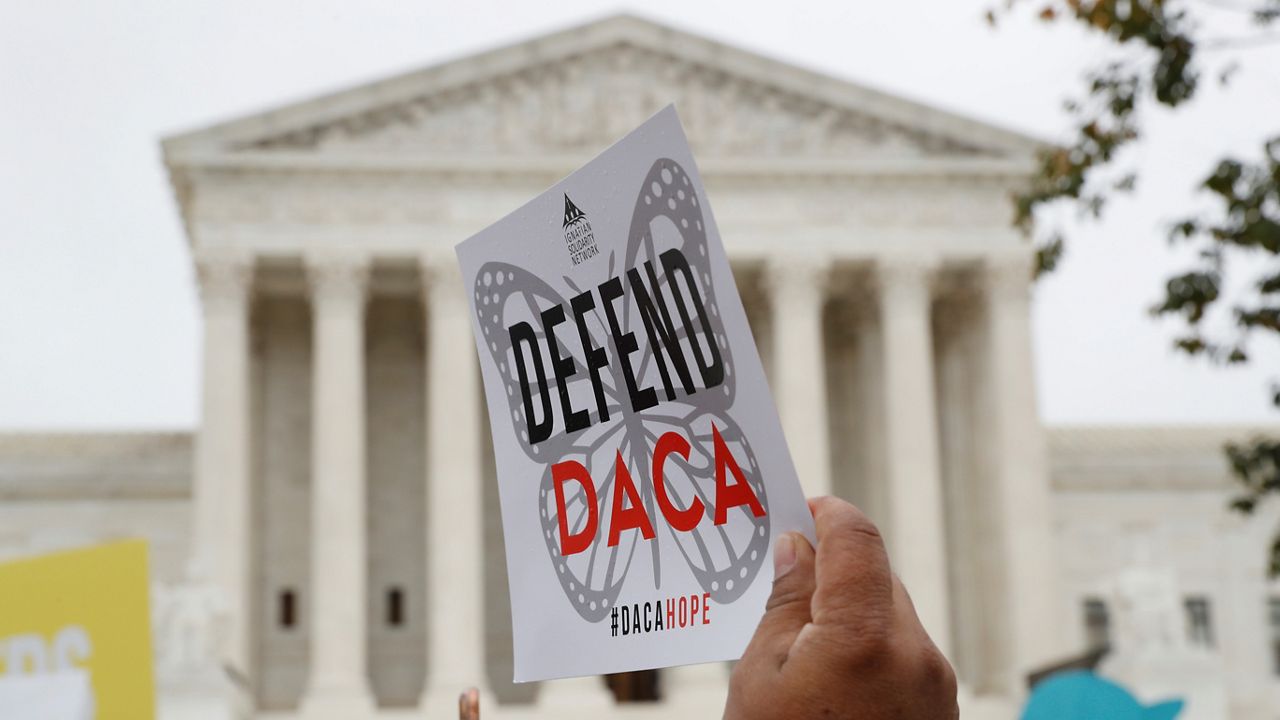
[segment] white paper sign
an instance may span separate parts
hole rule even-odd
[[[674,108],[667,108],[563,181],[456,248],[473,317],[493,435],[511,594],[516,682],[625,671],[740,658],[761,616],[772,582],[771,541],[784,531],[799,530],[813,538],[812,522],[789,455],[750,329],[695,164]]]

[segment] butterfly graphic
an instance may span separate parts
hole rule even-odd
[[[629,357],[637,387],[654,387],[659,404],[634,412],[602,302],[581,316],[585,327],[577,328],[573,314],[554,332],[561,357],[571,357],[573,370],[566,387],[575,408],[592,412],[592,425],[569,434],[558,412],[550,438],[532,444],[508,327],[525,320],[533,327],[544,367],[552,367],[541,312],[555,305],[569,306],[562,294],[539,277],[511,263],[488,262],[479,269],[474,281],[475,305],[483,341],[501,377],[511,421],[526,455],[543,466],[537,511],[553,570],[573,608],[588,622],[599,622],[616,604],[644,542],[652,556],[652,589],[661,586],[662,566],[658,538],[647,541],[637,529],[623,531],[616,545],[607,544],[617,463],[626,463],[649,518],[660,519],[650,476],[654,445],[665,432],[678,432],[692,445],[687,460],[671,454],[666,461],[662,480],[673,503],[681,510],[700,500],[707,514],[689,531],[679,531],[665,523],[655,522],[655,533],[669,532],[698,585],[718,603],[732,602],[751,585],[766,555],[770,538],[767,492],[748,439],[728,413],[735,398],[735,367],[716,300],[703,213],[689,176],[677,162],[664,158],[654,162],[639,190],[621,263],[611,252],[598,283],[619,275],[625,285],[628,269],[636,268],[652,295],[694,291],[681,287],[691,282],[705,303],[707,323],[686,313],[670,312],[677,342],[687,357],[695,352],[710,353],[714,341],[723,363],[723,381],[707,388],[695,369],[690,373],[695,392],[686,394],[669,358],[655,351],[633,292],[626,292],[615,302],[616,320],[622,333],[634,332],[640,348]],[[583,463],[597,483],[598,529],[591,544],[583,551],[563,556],[560,545],[559,512],[551,466],[568,459]],[[758,516],[743,505],[730,508],[722,525],[712,523],[716,467],[711,453],[718,432],[765,511]],[[587,491],[577,483],[565,483],[563,505],[568,529],[577,534],[588,522]],[[600,413],[579,332],[609,354],[609,364],[601,371],[604,413]],[[681,250],[693,274],[674,281],[664,270],[659,256],[673,248]],[[567,276],[564,285],[576,295],[584,291]],[[552,382],[547,392],[559,403],[558,387]],[[539,388],[530,388],[538,408]],[[674,399],[666,390],[677,388]]]

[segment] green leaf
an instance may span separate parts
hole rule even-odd
[[[1051,239],[1036,249],[1034,276],[1037,279],[1043,275],[1053,271],[1057,266],[1063,255],[1065,246],[1064,241],[1061,235],[1054,235]]]

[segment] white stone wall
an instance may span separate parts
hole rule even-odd
[[[1055,525],[1066,590],[1064,616],[1080,649],[1085,645],[1082,603],[1087,597],[1106,600],[1112,617],[1113,640],[1126,641],[1119,580],[1136,567],[1167,577],[1176,596],[1172,601],[1178,614],[1176,632],[1185,633],[1184,598],[1194,595],[1209,598],[1215,646],[1202,651],[1194,647],[1188,663],[1202,663],[1194,678],[1212,693],[1214,684],[1226,695],[1226,711],[1232,720],[1271,720],[1280,704],[1280,678],[1273,670],[1267,612],[1268,598],[1280,598],[1280,584],[1266,580],[1266,558],[1272,534],[1280,528],[1280,508],[1270,506],[1251,519],[1227,510],[1233,492],[1220,448],[1227,439],[1248,437],[1248,430],[1236,428],[1149,429],[1095,428],[1058,431],[1050,436],[1054,443]],[[1144,695],[1173,692],[1181,696],[1195,695],[1194,682],[1173,690],[1156,685],[1135,688]],[[1216,718],[1223,710],[1192,715]]]
[[[190,516],[189,491],[192,437],[186,433],[158,434],[0,434],[0,561],[119,539],[140,538],[148,540],[152,577],[159,582],[171,583],[181,580],[188,560]]]
[[[187,557],[190,510],[188,498],[130,499],[125,498],[1,500],[0,508],[0,561],[125,539],[141,538],[147,540],[150,568],[153,580],[168,583],[181,582]]]

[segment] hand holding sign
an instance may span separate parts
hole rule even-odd
[[[775,549],[775,583],[762,620],[744,656],[734,669],[725,720],[771,720],[798,717],[870,720],[956,720],[956,677],[921,625],[905,589],[891,568],[879,531],[856,507],[828,496],[811,501],[819,541],[815,550],[805,538],[794,533],[781,536]]]

